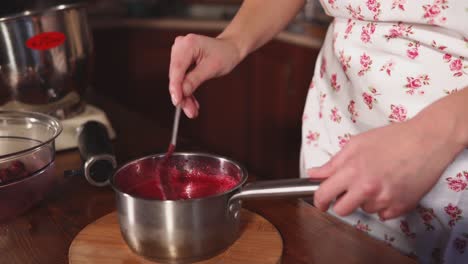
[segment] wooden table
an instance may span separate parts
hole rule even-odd
[[[83,227],[115,209],[113,191],[109,188],[100,188],[91,186],[81,177],[63,178],[63,171],[80,167],[81,162],[79,154],[76,150],[58,152],[56,162],[59,185],[45,200],[25,214],[8,223],[0,225],[0,264],[19,264],[38,263],[43,264],[68,263],[67,255],[71,241]],[[278,228],[284,240],[283,264],[315,263],[380,263],[416,263],[416,261],[405,256],[383,243],[373,239],[361,232],[321,212],[302,200],[293,199],[289,200],[261,201],[251,201],[244,203],[247,208],[262,215]],[[151,153],[164,152],[169,141],[169,130],[158,127],[156,121],[152,121],[105,100],[99,100],[94,102],[106,111],[118,135],[115,144],[116,154],[120,163]],[[182,138],[178,147],[184,150],[197,150]]]

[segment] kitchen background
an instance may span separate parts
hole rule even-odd
[[[185,118],[181,120],[179,135],[195,143],[200,150],[230,157],[246,165],[248,169],[265,178],[281,178],[298,177],[302,111],[317,56],[330,18],[326,16],[317,1],[307,1],[306,6],[278,37],[249,56],[229,75],[206,82],[196,93],[201,105],[199,118],[192,120]],[[163,127],[171,129],[174,109],[170,101],[168,90],[168,71],[171,47],[176,36],[194,33],[215,36],[220,33],[237,11],[242,1],[238,0],[120,0],[89,0],[89,18],[94,44],[94,65],[92,86],[88,92],[109,98],[130,110],[144,115]],[[0,16],[28,8],[75,2],[51,0],[33,1],[20,0],[13,3],[2,3]],[[164,152],[165,148],[151,152]],[[178,150],[183,151],[185,146],[181,145]]]

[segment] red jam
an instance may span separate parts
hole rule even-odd
[[[169,162],[164,164],[159,163],[149,160],[144,160],[125,168],[120,171],[116,177],[116,184],[123,192],[140,197],[149,199],[166,200],[196,199],[216,195],[231,190],[240,182],[240,175],[230,175],[219,173],[212,173],[209,168],[202,166],[197,166],[189,171],[180,168],[184,166],[178,166]]]
[[[127,193],[145,198],[163,200],[171,200],[190,199],[201,198],[222,193],[232,189],[237,185],[238,181],[232,177],[227,175],[207,175],[201,172],[195,170],[191,172],[181,172],[174,168],[169,168],[167,171],[169,176],[168,183],[161,186],[160,177],[153,177],[149,180],[135,185],[128,189]],[[169,194],[167,193],[167,189],[170,189]]]
[[[0,170],[0,185],[3,184],[26,177],[28,176],[28,172],[26,168],[25,164],[20,161],[13,161],[7,168],[1,169]]]

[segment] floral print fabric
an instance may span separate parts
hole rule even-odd
[[[301,176],[306,177],[306,169],[324,164],[348,142],[351,136],[373,128],[408,120],[434,101],[468,86],[468,0],[322,0],[323,8],[335,18],[329,29],[315,68],[315,72],[310,86],[303,117],[303,141],[301,155]],[[468,263],[468,151],[464,150],[447,169],[433,188],[423,199],[414,211],[402,217],[382,222],[374,215],[369,215],[360,210],[342,220],[398,249],[407,254],[416,256],[421,263]]]

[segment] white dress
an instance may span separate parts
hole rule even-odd
[[[314,76],[309,89],[303,118],[301,160],[301,177],[307,177],[306,170],[312,167],[321,166],[340,150],[350,137],[370,129],[409,119],[434,101],[468,86],[468,6],[468,0],[322,0],[322,6],[334,19],[328,30],[326,38],[316,64]],[[342,220],[397,248],[407,254],[416,256],[421,263],[468,263],[468,151],[464,150],[443,174],[430,192],[421,200],[418,208],[405,216],[383,222],[375,215],[369,215],[359,210]]]

